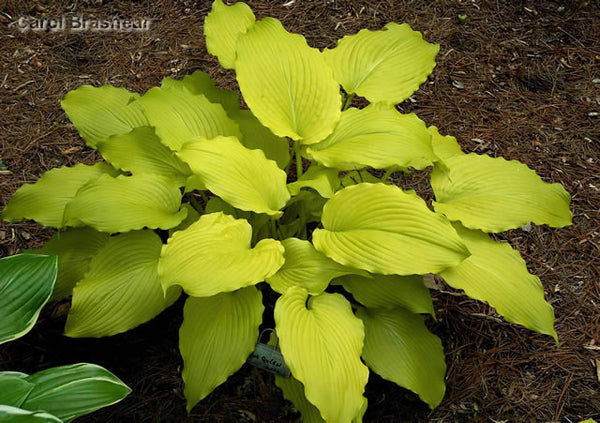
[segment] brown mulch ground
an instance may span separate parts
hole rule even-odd
[[[600,415],[600,115],[600,4],[596,1],[407,0],[403,1],[299,0],[293,2],[257,0],[248,2],[258,17],[271,16],[281,19],[288,30],[304,34],[311,45],[319,48],[335,46],[336,39],[364,28],[379,29],[389,21],[406,22],[423,33],[426,40],[441,44],[438,64],[428,84],[401,106],[457,138],[465,150],[521,160],[537,171],[546,181],[561,182],[573,197],[574,226],[557,230],[546,227],[512,231],[503,236],[523,254],[531,272],[540,276],[556,315],[556,327],[561,343],[558,348],[549,337],[538,335],[498,319],[493,310],[456,292],[436,291],[434,300],[439,320],[433,327],[445,345],[448,368],[446,398],[432,413],[413,394],[375,377],[366,389],[370,407],[365,421],[575,421]],[[58,166],[97,162],[99,155],[85,147],[57,103],[67,92],[83,84],[113,84],[143,93],[166,76],[181,77],[195,70],[207,70],[222,87],[235,88],[234,74],[220,69],[216,60],[206,53],[201,24],[210,7],[209,1],[170,1],[80,0],[60,1],[0,0],[0,155],[11,174],[0,174],[0,207],[24,182],[33,182],[45,171]],[[21,340],[0,346],[0,368],[32,372],[51,366],[89,360],[107,367],[132,387],[134,392],[122,403],[88,416],[80,421],[143,422],[212,421],[290,421],[297,417],[274,386],[270,375],[246,366],[186,416],[179,373],[181,362],[177,349],[177,330],[181,320],[180,302],[153,321],[125,334],[98,340],[69,339],[61,336],[66,304],[48,305],[35,329]],[[21,16],[58,17],[64,14],[102,17],[150,17],[154,20],[148,32],[66,33],[20,33],[13,23]],[[0,224],[0,258],[42,244],[52,233],[32,223]]]

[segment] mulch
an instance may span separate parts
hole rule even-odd
[[[573,422],[600,415],[600,5],[595,1],[406,0],[401,2],[369,0],[247,1],[258,17],[272,16],[280,19],[288,30],[304,34],[310,45],[318,48],[333,47],[338,39],[362,28],[379,29],[389,22],[406,22],[423,33],[425,39],[441,45],[437,65],[428,82],[399,108],[404,112],[414,112],[445,134],[455,135],[464,150],[523,161],[547,181],[562,183],[572,196],[573,225],[566,228],[533,227],[531,231],[515,230],[500,235],[523,254],[530,271],[541,278],[548,300],[555,309],[559,346],[550,338],[504,322],[488,305],[469,299],[463,293],[444,288],[433,293],[438,321],[429,323],[444,343],[448,368],[446,397],[439,407],[431,411],[413,394],[374,375],[366,389],[370,407],[364,420],[376,422],[415,421],[548,421]],[[54,167],[99,161],[99,154],[85,146],[57,103],[68,91],[84,84],[111,84],[142,93],[167,76],[179,78],[196,70],[207,71],[222,87],[236,89],[235,74],[220,68],[216,59],[206,52],[202,31],[203,19],[210,8],[210,1],[172,1],[78,0],[62,1],[0,0],[0,155],[9,172],[0,172],[0,207],[24,182],[32,183],[44,172]],[[22,339],[0,346],[0,369],[32,372],[56,365],[87,361],[105,365],[133,388],[133,393],[121,403],[82,418],[81,422],[292,421],[299,417],[274,386],[271,375],[246,366],[195,408],[187,417],[179,372],[182,364],[176,346],[182,306],[180,301],[156,319],[128,333],[104,339],[71,339],[61,336],[68,304],[58,302],[47,306],[34,330]],[[50,17],[81,15],[101,18],[122,17],[153,18],[148,32],[60,33],[20,32],[15,23],[21,16]],[[41,245],[53,232],[30,222],[14,224],[0,223],[0,258]],[[397,176],[396,182],[404,186],[420,185],[424,178]]]

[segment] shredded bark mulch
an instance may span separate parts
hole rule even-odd
[[[290,31],[304,34],[312,47],[333,47],[338,39],[362,28],[379,29],[389,22],[406,22],[423,33],[425,39],[441,45],[437,66],[428,82],[399,108],[405,112],[414,112],[444,133],[456,136],[464,150],[520,160],[536,171],[544,180],[562,183],[572,196],[573,225],[566,228],[533,227],[531,231],[513,230],[500,236],[521,252],[531,272],[542,279],[548,300],[555,309],[559,346],[552,339],[505,322],[490,307],[444,287],[433,294],[438,320],[430,325],[442,339],[447,355],[447,394],[441,405],[432,412],[411,393],[377,377],[372,377],[366,392],[370,404],[365,421],[543,421],[572,422],[600,416],[600,80],[600,5],[595,1],[408,0],[404,1],[308,0],[275,1],[248,0],[257,17],[274,16]],[[0,0],[0,156],[8,171],[0,171],[0,207],[24,183],[35,182],[43,172],[56,167],[99,161],[99,154],[85,146],[57,103],[68,91],[84,84],[111,84],[142,93],[168,76],[179,78],[196,70],[207,71],[222,87],[236,89],[235,74],[220,68],[216,59],[205,51],[202,22],[210,7],[210,1],[172,1],[78,0],[62,1]],[[105,365],[134,389],[131,395],[119,404],[86,416],[79,421],[170,422],[182,421],[233,422],[293,421],[299,417],[274,386],[271,375],[246,366],[186,415],[180,375],[181,363],[177,348],[177,333],[181,318],[181,301],[171,309],[131,332],[104,339],[71,339],[61,336],[68,304],[60,303],[47,306],[34,330],[22,339],[0,346],[0,369],[33,372],[52,366],[84,361]],[[63,16],[151,18],[150,30],[133,32],[20,32],[17,21],[22,17],[55,18]],[[53,232],[30,222],[14,224],[0,223],[0,258],[41,245]],[[397,176],[398,183],[419,185],[421,181]]]

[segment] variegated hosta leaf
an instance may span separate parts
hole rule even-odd
[[[404,167],[412,167],[416,169],[422,169],[430,165],[436,158],[432,148],[431,135],[427,130],[425,123],[414,114],[401,114],[390,104],[373,104],[363,109],[351,108],[343,112],[338,124],[331,135],[323,141],[307,148],[307,153],[311,158],[328,167],[334,167],[340,170],[349,170],[367,167],[377,168]]]
[[[432,273],[438,272],[448,267],[456,265],[469,256],[469,251],[452,226],[444,217],[429,210],[425,202],[415,194],[405,192],[395,186],[380,184],[363,183],[341,189],[325,204],[322,217],[323,229],[316,229],[313,233],[313,243],[316,248],[330,258],[344,265],[366,270],[373,273],[406,275]]]
[[[397,104],[409,97],[424,82],[435,66],[435,58],[439,50],[439,45],[423,41],[421,33],[412,30],[408,24],[388,23],[382,31],[361,30],[356,34],[342,38],[334,49],[325,49],[323,55],[332,68],[336,79],[348,94],[354,93],[367,98],[371,103],[382,102]]]
[[[139,98],[139,94],[130,92],[123,88],[117,88],[110,85],[95,87],[84,85],[68,93],[60,103],[66,114],[88,146],[95,148],[97,143],[111,136],[130,132],[134,128],[148,125],[148,121],[143,113],[139,103],[135,100]]]
[[[182,80],[176,80],[167,77],[162,79],[161,88],[176,88],[186,90],[195,95],[203,95],[212,103],[218,103],[222,105],[228,115],[230,115],[240,110],[240,101],[238,96],[235,92],[219,88],[206,72],[196,71],[193,74],[184,76]]]
[[[365,340],[362,355],[364,360],[371,369],[384,378],[413,391],[433,409],[440,403],[444,395],[445,387],[444,379],[446,370],[443,348],[440,339],[428,331],[423,321],[423,317],[401,308],[391,309],[373,309],[360,307],[357,311],[357,316],[362,319],[365,327]]]
[[[105,175],[88,183],[80,189],[74,199],[69,202],[65,209],[65,223],[70,226],[86,225],[103,232],[113,233],[141,229],[145,227],[167,229],[177,226],[186,216],[186,209],[179,210],[181,202],[181,194],[176,183],[153,175],[143,174],[135,176],[120,176],[115,178]]]
[[[105,245],[91,261],[89,270],[83,279],[78,282],[73,291],[72,305],[66,322],[65,335],[72,337],[96,337],[111,336],[131,329],[153,318],[170,305],[179,297],[181,290],[172,288],[164,295],[158,275],[158,265],[162,244],[159,236],[152,231],[146,230],[126,233],[111,237]]]
[[[312,244],[308,241],[295,238],[289,238],[282,241],[285,250],[284,255],[285,261],[282,267],[273,275],[266,280],[270,285],[272,289],[282,294],[291,286],[300,286],[304,288],[312,295],[317,295],[323,292],[327,287],[330,281],[335,278],[341,276],[355,273],[367,275],[366,272],[344,266],[335,262],[316,250]]]
[[[325,293],[309,299],[308,293],[303,287],[292,286],[279,298],[275,306],[274,315],[281,351],[293,376],[304,385],[306,398],[318,408],[325,422],[348,422],[358,415],[364,404],[363,392],[368,379],[369,371],[360,359],[363,346],[364,332],[362,322],[354,316],[349,302],[342,295]]]
[[[242,366],[254,349],[258,336],[264,308],[260,291],[251,286],[233,292],[221,293],[214,296],[201,298],[188,297],[184,309],[184,319],[179,334],[179,347],[184,363],[182,374],[185,385],[184,393],[186,397],[188,411]]]
[[[242,2],[235,3],[231,6],[225,5],[222,0],[215,0],[212,5],[211,12],[206,16],[204,24],[204,34],[206,37],[206,44],[208,52],[218,57],[219,62],[225,69],[233,69],[236,57],[236,46],[239,36],[247,31],[255,23],[255,17],[249,6]]]
[[[254,248],[250,247],[252,228],[243,218],[238,220],[222,213],[211,213],[203,216],[195,223],[184,230],[174,233],[162,250],[161,258],[159,262],[159,273],[162,285],[165,290],[172,285],[181,285],[189,295],[199,297],[211,296],[223,292],[233,291],[263,281],[275,273],[282,265],[284,261],[283,253],[284,249],[280,242],[272,239],[264,239],[258,242]]]
[[[297,195],[300,191],[300,189],[306,187],[311,188],[318,192],[323,198],[331,198],[340,185],[340,181],[337,170],[316,165],[312,165],[298,180],[292,183],[288,184],[288,189],[292,195]]]
[[[21,407],[28,410],[44,410],[56,416],[66,423],[75,418],[120,401],[130,393],[131,389],[127,386],[112,373],[100,366],[86,363],[80,363],[71,365],[54,367],[38,372],[26,377],[27,381],[34,384],[34,388]]]
[[[16,407],[20,407],[34,387],[34,385],[26,380],[27,374],[16,372],[4,371],[0,373],[0,404],[12,406]],[[1,414],[0,415],[0,421],[2,421]]]
[[[434,311],[431,297],[429,291],[424,284],[423,277],[419,275],[404,276],[394,275],[380,275],[374,274],[369,278],[359,275],[349,275],[336,279],[333,283],[341,283],[346,290],[352,294],[355,299],[365,306],[371,308],[393,308],[402,307],[414,313],[425,313],[434,315]]]
[[[155,127],[156,134],[160,138],[161,142],[172,150],[179,151],[183,144],[198,136],[210,139],[220,136],[234,136],[239,138],[241,135],[237,124],[230,119],[221,104],[210,102],[206,96],[193,94],[188,90],[183,90],[177,87],[161,88],[155,87],[146,92],[139,100],[151,126]]]
[[[231,118],[239,125],[242,135],[241,143],[248,149],[261,149],[268,159],[276,161],[279,167],[283,169],[287,166],[290,160],[290,149],[289,142],[286,138],[282,138],[275,135],[267,128],[263,126],[250,110],[239,110],[231,115]]]
[[[179,186],[185,185],[186,180],[191,174],[191,170],[187,165],[177,158],[173,151],[166,147],[156,135],[154,129],[150,127],[139,127],[126,134],[113,136],[97,143],[97,147],[104,158],[114,166],[124,171],[130,171],[133,175],[146,174],[152,174],[172,180]]]
[[[89,268],[90,263],[92,259],[108,240],[110,235],[107,233],[100,232],[88,227],[67,229],[65,232],[58,232],[40,249],[32,252],[50,255],[56,255],[58,258],[58,274],[51,300],[59,300],[70,296],[76,283],[81,280]]]
[[[55,283],[58,263],[56,257],[30,254],[21,254],[15,256],[11,256],[0,259],[0,344],[21,337],[31,330],[37,319],[42,308],[49,299]]]
[[[318,50],[309,47],[302,35],[288,33],[277,19],[266,18],[257,22],[238,38],[235,68],[237,77],[243,97],[256,117],[275,134],[282,137],[289,137],[304,144],[312,144],[320,141],[331,133],[340,115],[341,99],[338,85],[335,81],[331,70]]]
[[[208,189],[236,208],[277,216],[281,215],[280,210],[291,197],[286,187],[286,173],[272,161],[267,159],[261,150],[250,150],[243,146],[235,137],[218,137],[212,140],[202,139],[197,139],[185,145],[177,155],[187,163]]]
[[[2,219],[12,222],[16,222],[25,219],[31,219],[47,227],[61,228],[65,226],[64,218],[65,206],[76,194],[80,188],[88,182],[95,180],[104,174],[115,176],[119,173],[110,166],[104,163],[97,163],[92,166],[81,164],[70,167],[64,167],[52,169],[46,172],[33,184],[26,184],[19,188],[11,198],[2,212]]]
[[[470,297],[488,302],[493,307],[510,322],[519,324],[537,332],[550,335],[557,341],[557,335],[554,329],[554,314],[552,306],[545,301],[543,287],[538,277],[529,273],[525,263],[518,252],[511,248],[508,243],[492,241],[485,233],[464,228],[455,223],[455,228],[470,250],[472,255],[456,267],[449,268],[439,274],[454,288],[464,290]]]
[[[431,175],[431,184],[437,199],[433,204],[436,211],[445,214],[451,221],[459,221],[465,226],[471,229],[480,229],[486,232],[501,232],[509,229],[518,228],[530,222],[558,227],[571,225],[572,214],[569,208],[570,196],[559,183],[545,183],[537,174],[523,163],[471,153],[466,155],[455,155],[444,160],[444,165],[448,168],[447,172],[435,167]]]
[[[433,150],[438,159],[444,160],[448,158],[456,155],[460,155],[464,154],[461,149],[455,137],[448,135],[444,136],[440,134],[438,128],[434,126],[431,126],[427,128],[432,137],[432,142]]]

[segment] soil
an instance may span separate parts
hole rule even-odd
[[[273,16],[281,20],[288,30],[304,34],[312,47],[333,47],[338,39],[362,28],[379,29],[389,22],[406,22],[423,33],[425,39],[441,45],[434,73],[418,92],[399,107],[405,112],[414,112],[444,133],[456,136],[464,150],[523,161],[547,181],[562,183],[572,196],[573,225],[565,228],[532,227],[531,231],[515,230],[501,235],[523,254],[530,271],[543,281],[547,299],[555,309],[559,346],[552,339],[505,322],[489,306],[446,288],[433,292],[438,321],[430,323],[445,345],[448,369],[446,395],[441,405],[431,412],[414,394],[374,376],[367,387],[369,406],[365,422],[427,421],[547,421],[573,422],[600,416],[600,28],[600,4],[596,1],[407,0],[403,1],[308,0],[282,1],[248,0],[257,17]],[[220,69],[217,60],[205,51],[202,22],[210,7],[209,1],[81,0],[60,1],[0,0],[0,155],[8,170],[0,172],[0,207],[23,183],[36,181],[43,172],[56,167],[99,161],[99,154],[85,146],[58,103],[67,92],[83,84],[111,84],[142,93],[168,76],[178,78],[197,70],[207,71],[222,87],[236,89],[234,73]],[[31,334],[0,347],[0,369],[33,372],[52,366],[84,361],[106,366],[134,389],[123,402],[79,419],[83,422],[247,422],[292,421],[299,417],[274,386],[271,374],[246,366],[186,415],[176,338],[182,309],[181,301],[154,320],[130,332],[106,339],[69,339],[61,335],[68,303],[49,303]],[[19,32],[17,22],[20,17],[53,18],[62,16],[152,18],[150,30],[134,32]],[[0,258],[41,245],[53,232],[30,222],[14,224],[0,223]]]

